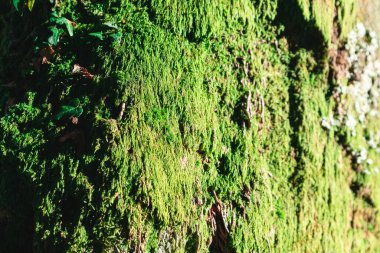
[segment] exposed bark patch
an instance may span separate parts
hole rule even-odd
[[[222,202],[218,198],[215,192],[213,191],[215,202],[212,206],[208,213],[208,221],[212,228],[213,234],[212,240],[209,248],[210,252],[215,253],[229,253],[234,252],[229,246],[228,241],[229,243],[229,231],[228,226],[225,221],[225,215],[224,208]]]

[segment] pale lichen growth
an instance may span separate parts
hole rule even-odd
[[[380,91],[380,60],[376,58],[376,51],[379,47],[376,33],[366,28],[362,23],[358,23],[355,27],[349,34],[344,49],[347,53],[347,57],[348,67],[344,73],[345,77],[337,80],[337,86],[334,92],[334,97],[337,103],[337,109],[334,116],[331,115],[327,118],[322,118],[321,125],[326,129],[348,134],[347,141],[347,150],[351,150],[351,154],[355,157],[356,164],[364,167],[363,173],[370,174],[370,169],[374,163],[372,159],[367,156],[370,149],[379,151],[380,142],[379,133],[375,135],[368,125],[375,118],[378,116]],[[362,146],[352,140],[359,138],[368,131],[368,138],[363,137],[364,141]],[[357,134],[360,128],[360,135]]]

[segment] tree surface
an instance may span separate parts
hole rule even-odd
[[[376,166],[380,166],[380,158],[374,146],[365,141],[378,126],[379,119],[366,120],[366,128],[358,124],[351,128],[330,128],[325,118],[339,113],[340,101],[334,92],[341,82],[350,84],[352,78],[341,77],[347,63],[344,45],[356,21],[355,0],[187,0],[35,0],[4,1],[0,4],[0,239],[0,252],[378,252],[380,244],[378,211],[380,187]],[[359,164],[361,147],[368,147],[368,159]]]

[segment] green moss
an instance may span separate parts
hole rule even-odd
[[[319,57],[316,48],[303,49],[287,43],[292,40],[283,34],[282,16],[277,16],[280,2],[274,1],[188,1],[73,1],[61,2],[56,13],[77,22],[73,38],[63,35],[60,46],[50,63],[27,75],[31,83],[26,89],[34,93],[16,98],[18,103],[0,114],[0,165],[5,179],[0,186],[0,210],[22,208],[20,222],[28,218],[34,220],[29,229],[35,233],[25,244],[37,251],[108,252],[115,250],[151,252],[207,252],[213,235],[209,212],[214,200],[213,191],[222,203],[229,232],[228,247],[237,252],[268,251],[288,252],[323,251],[346,252],[355,239],[349,218],[352,204],[356,202],[349,187],[348,174],[340,160],[347,161],[342,148],[320,125],[321,118],[329,114],[334,106],[328,95],[330,89],[325,57]],[[335,4],[303,1],[301,5],[291,4],[289,8],[303,13],[305,20],[301,25],[318,28],[328,42],[332,31]],[[54,117],[62,106],[74,99],[80,99],[83,110],[76,125],[68,119],[53,123]],[[71,74],[74,63],[84,67],[95,76],[91,79]],[[11,184],[20,177],[27,183],[19,195]],[[36,32],[35,46],[44,47],[44,35]],[[17,92],[11,88],[0,87],[0,91],[12,98]],[[18,14],[10,12],[4,22],[11,26]],[[34,15],[20,19],[25,23],[44,11],[41,7]],[[102,31],[103,40],[88,34]],[[0,80],[7,80],[4,69],[0,68]],[[14,246],[13,231],[8,238],[10,247]],[[1,60],[7,62],[8,53],[1,52]],[[119,40],[112,37],[114,33],[123,34]],[[18,229],[18,220],[12,218],[12,223]],[[5,37],[0,39],[0,46],[7,41]],[[364,235],[358,235],[357,240],[364,240]]]
[[[334,23],[337,19],[339,25],[337,28],[338,30],[336,35],[342,38],[347,35],[353,26],[356,19],[356,1],[348,0],[319,0],[315,1],[305,0],[297,0],[302,10],[304,16],[306,20],[311,22],[315,24],[321,32],[323,36],[325,41],[330,44],[334,32]]]

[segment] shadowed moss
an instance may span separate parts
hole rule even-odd
[[[339,30],[337,35],[342,36],[342,37],[346,36],[353,26],[356,19],[356,1],[350,0],[318,0],[314,1],[306,0],[297,0],[302,10],[304,16],[306,20],[311,22],[315,24],[321,32],[326,43],[330,44],[334,32],[334,22],[339,24],[338,28]]]

